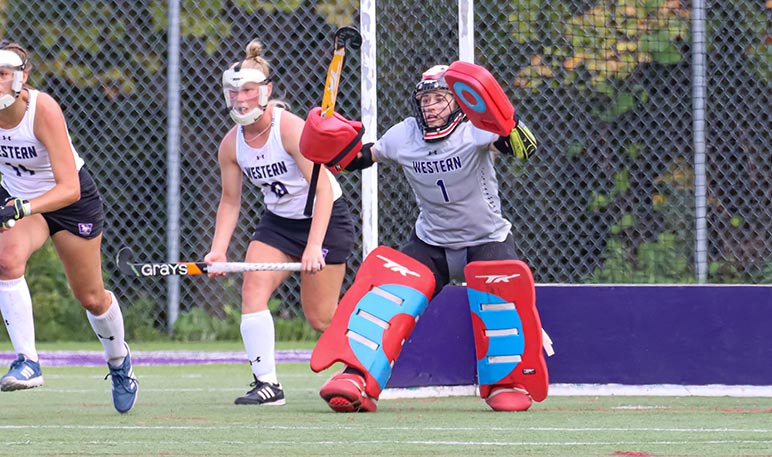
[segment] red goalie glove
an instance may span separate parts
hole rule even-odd
[[[508,136],[515,126],[515,109],[499,84],[487,69],[479,65],[462,61],[454,61],[443,76],[461,109],[473,125],[481,129],[496,133],[501,136]]]
[[[302,154],[314,163],[326,165],[333,173],[341,172],[357,155],[362,147],[362,137],[365,131],[361,122],[349,120],[334,112],[330,117],[321,117],[321,107],[315,107],[308,114],[304,128],[301,134],[299,146]]]

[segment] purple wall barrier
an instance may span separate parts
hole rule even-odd
[[[663,384],[701,385],[715,384],[738,385],[772,385],[772,286],[700,286],[694,285],[652,286],[575,286],[537,285],[537,302],[543,326],[552,338],[556,354],[547,359],[551,383],[625,384],[630,385]],[[388,387],[409,387],[433,385],[468,385],[476,383],[474,342],[465,288],[458,286],[448,286],[432,301],[410,337],[394,367]]]
[[[476,356],[472,331],[471,315],[465,287],[455,286],[446,286],[430,303],[410,337],[405,343],[402,351],[392,369],[392,375],[386,387],[400,387],[454,385],[470,385],[476,383]]]

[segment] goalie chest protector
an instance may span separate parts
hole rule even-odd
[[[507,136],[515,126],[514,116],[515,110],[512,104],[499,84],[490,72],[482,66],[462,61],[454,61],[443,76],[464,113],[475,126],[484,130],[496,133],[501,136]]]

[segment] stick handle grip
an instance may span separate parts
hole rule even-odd
[[[232,273],[254,271],[300,271],[303,265],[299,262],[275,263],[257,263],[235,262],[216,262],[206,267],[206,272],[213,273]]]
[[[304,210],[304,216],[311,217],[313,210],[314,199],[320,172],[321,170],[321,165],[318,163],[314,163],[306,201],[306,204]]]

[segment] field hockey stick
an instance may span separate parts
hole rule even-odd
[[[122,273],[138,277],[167,276],[186,276],[201,275],[211,273],[238,273],[254,271],[302,271],[302,266],[301,262],[274,263],[221,262],[208,265],[204,262],[194,262],[186,261],[166,263],[155,262],[139,263],[132,262],[133,254],[129,248],[122,248],[115,257],[119,269]]]
[[[356,50],[360,48],[362,43],[362,38],[359,30],[351,26],[345,26],[337,29],[334,36],[334,50],[333,57],[328,68],[321,107],[321,117],[331,117],[334,111],[339,87],[340,78],[346,54],[346,49],[349,48]],[[321,164],[314,163],[307,200],[304,212],[305,216],[311,216],[314,198],[319,175],[321,170]]]

